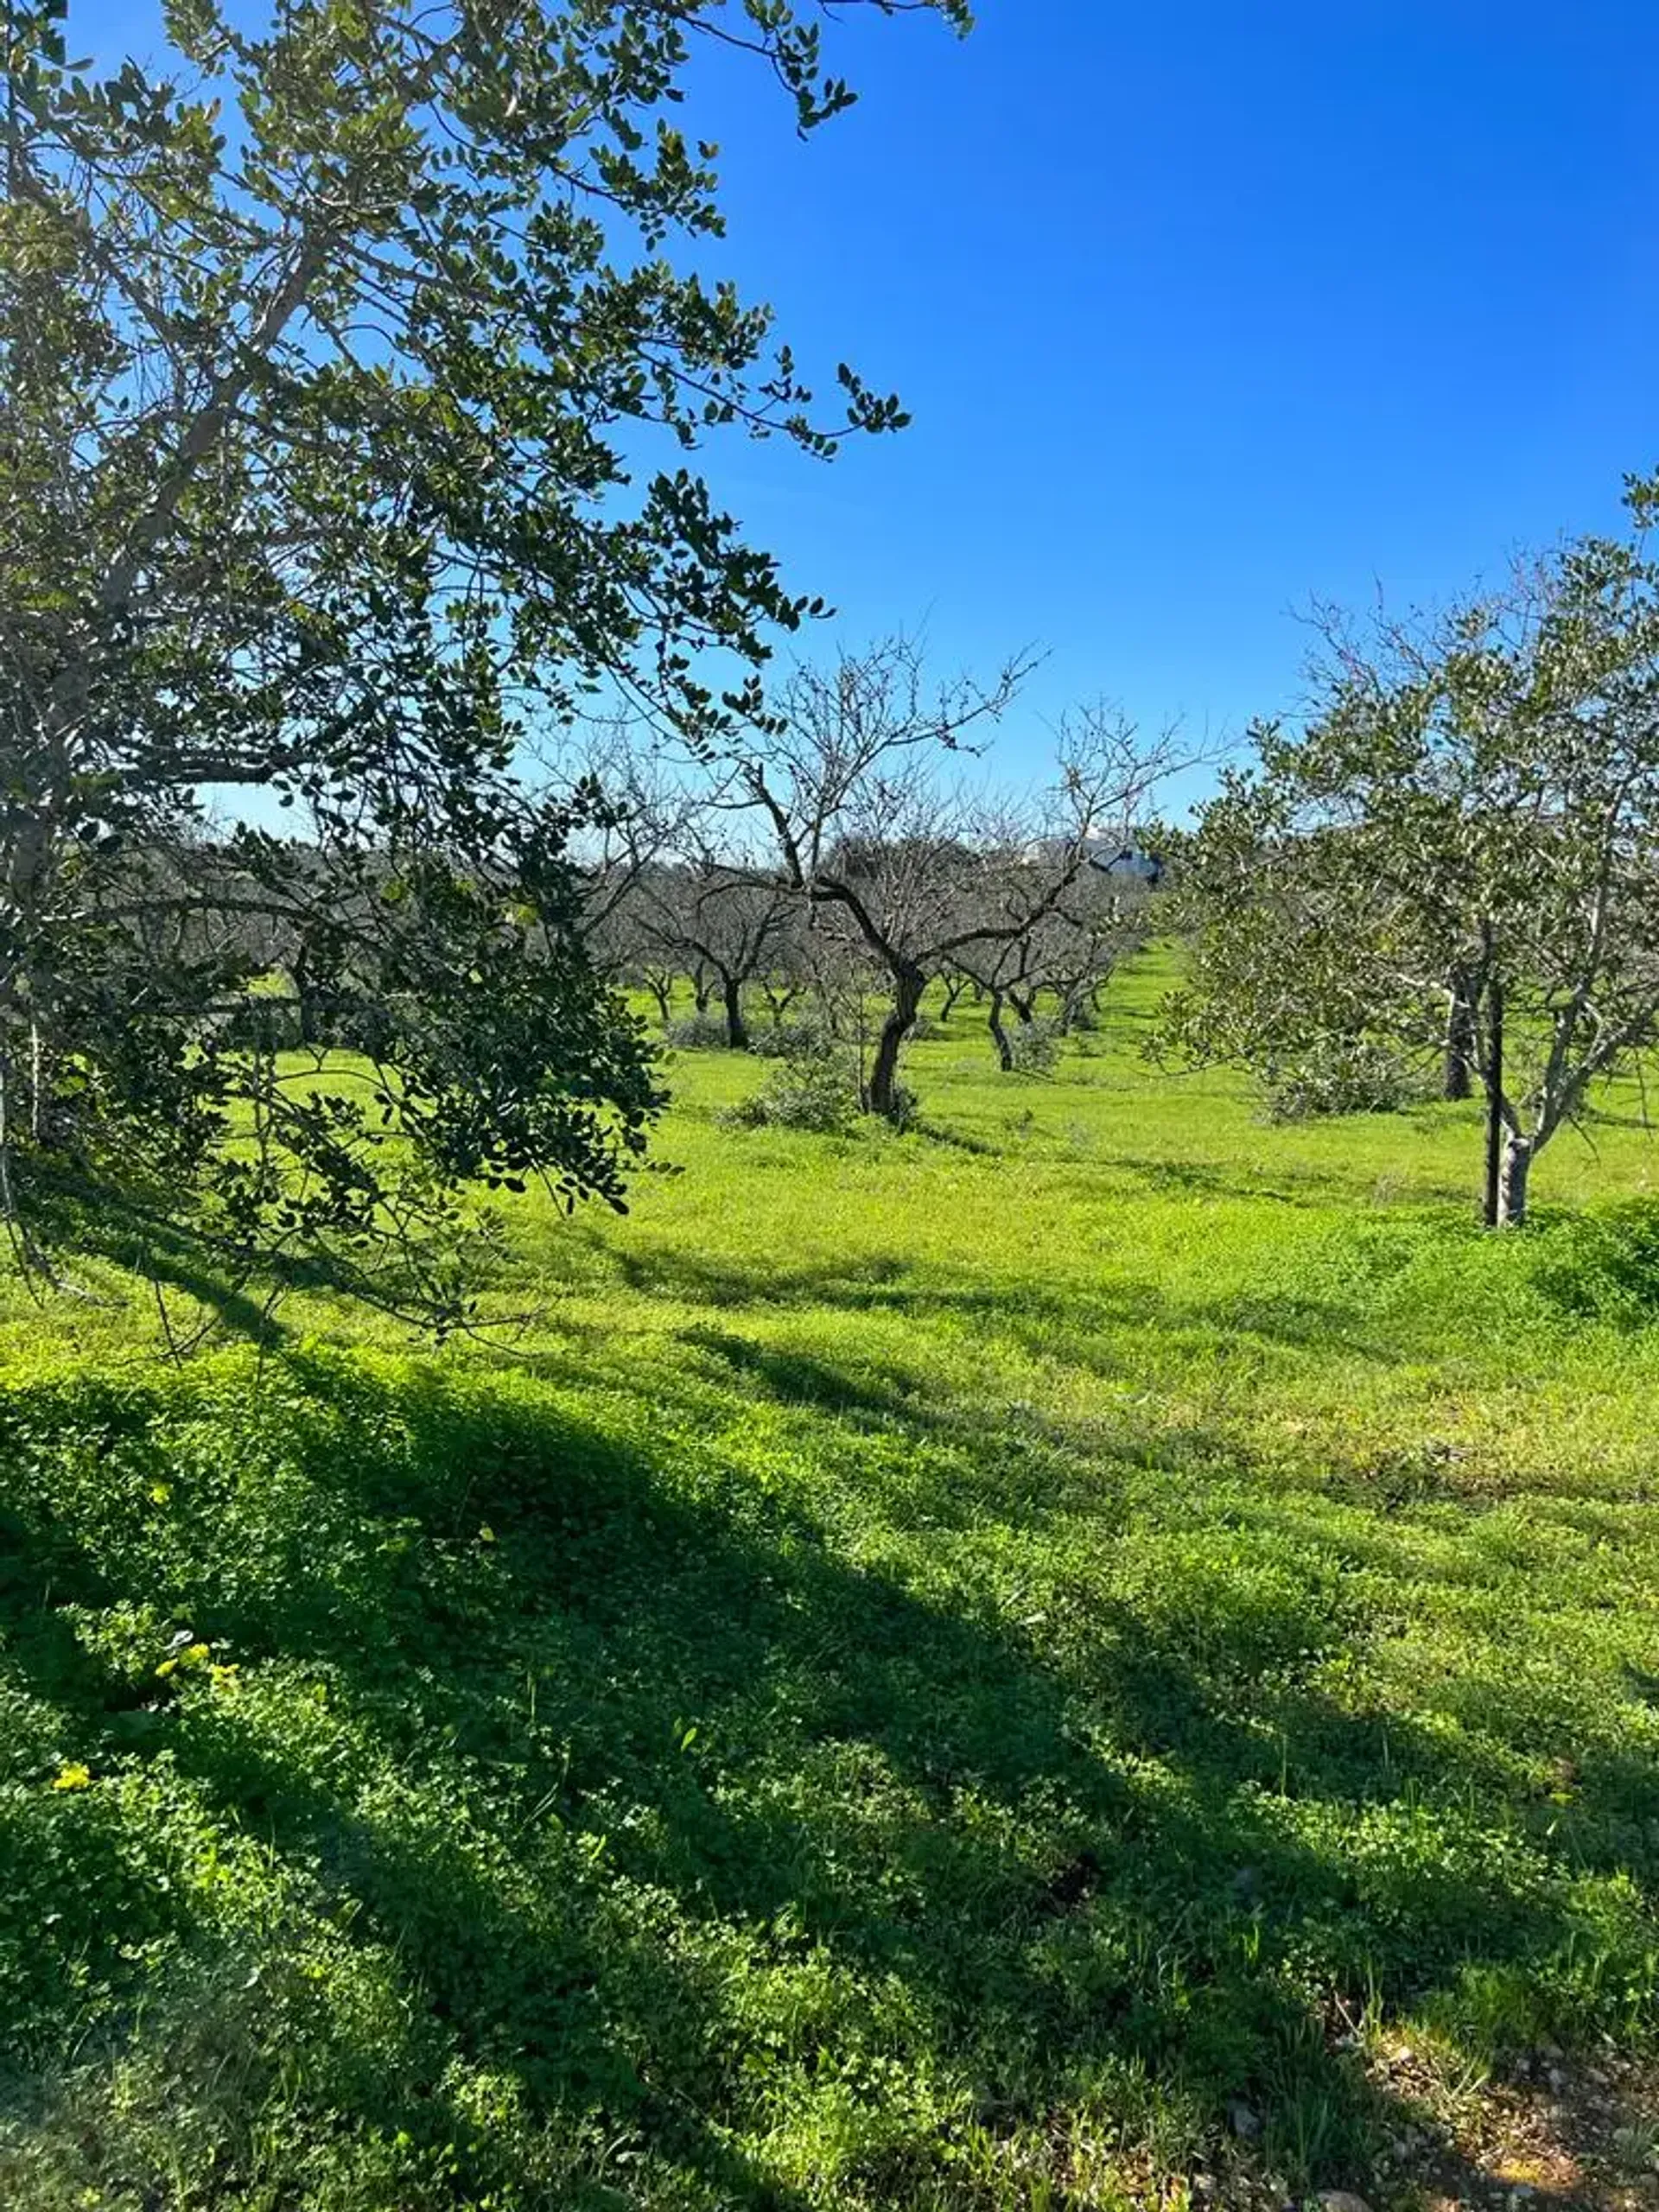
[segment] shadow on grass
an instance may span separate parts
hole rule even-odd
[[[525,1382],[316,1357],[279,1361],[251,1407],[233,1364],[156,1387],[45,1386],[14,1397],[3,1447],[5,1669],[39,1737],[0,1832],[14,2067],[37,2083],[80,2049],[79,2141],[89,2067],[155,2072],[158,2109],[192,2107],[168,2022],[228,2001],[213,2203],[291,2200],[320,2145],[391,2159],[385,2202],[428,2204],[979,2202],[963,2163],[1041,2152],[1066,2202],[1066,2126],[1162,2126],[1178,2164],[1236,2098],[1261,2112],[1268,2156],[1298,2180],[1351,2177],[1374,2115],[1372,2093],[1325,2033],[1322,1993],[1355,2007],[1457,1998],[1472,1975],[1530,1989],[1549,1961],[1596,1955],[1608,1992],[1630,1964],[1574,1901],[1587,1825],[1618,1827],[1639,1776],[1611,1777],[1620,1804],[1587,1798],[1571,1840],[1522,1808],[1493,1827],[1489,1775],[1453,1742],[1340,1710],[1317,1685],[1316,1661],[1344,1631],[1338,1592],[1304,1576],[1218,1578],[1202,1611],[1094,1584],[1073,1564],[1012,1611],[919,1550],[907,1566],[861,1567],[812,1516],[710,1449],[658,1441],[658,1400],[613,1391],[605,1423]],[[809,1404],[871,1409],[831,1371],[742,1350],[737,1363]],[[213,1835],[226,1868],[257,1860],[245,1910],[231,1911],[201,1867]],[[50,1789],[54,1758],[84,1763],[87,1786]],[[138,2155],[107,2113],[114,2157]]]
[[[1057,1358],[1105,1376],[1123,1373],[1122,1340],[1198,1335],[1390,1363],[1405,1356],[1398,1347],[1363,1332],[1356,1308],[1332,1300],[1247,1290],[1216,1299],[1175,1300],[1150,1282],[1106,1279],[1087,1288],[1071,1279],[1053,1287],[1034,1280],[993,1288],[971,1282],[917,1279],[910,1262],[897,1255],[867,1255],[855,1267],[830,1265],[791,1269],[703,1259],[654,1247],[639,1252],[608,1249],[604,1259],[630,1289],[645,1297],[705,1304],[729,1313],[746,1307],[898,1313],[921,1321],[955,1316],[1012,1341],[1030,1356]]]

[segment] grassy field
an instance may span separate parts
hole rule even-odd
[[[659,1157],[626,1221],[521,1211],[500,1310],[535,1309],[512,1353],[414,1351],[317,1297],[285,1304],[262,1343],[169,1368],[113,1308],[9,1297],[0,1328],[0,2202],[20,2212],[527,2212],[530,2207],[1069,2207],[1270,2201],[1340,2185],[1388,2207],[1530,2186],[1542,2202],[1649,2202],[1659,2125],[1628,2083],[1659,2029],[1659,1154],[1616,1096],[1591,1146],[1565,1135],[1538,1167],[1535,1226],[1497,1241],[1473,1227],[1479,1146],[1473,1109],[1268,1128],[1232,1078],[1160,1076],[1137,1053],[1158,976],[1141,969],[1050,1081],[1000,1077],[967,1007],[912,1059],[924,1127],[837,1140],[719,1124],[764,1070],[723,1052],[680,1055]]]

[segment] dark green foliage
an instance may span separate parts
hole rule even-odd
[[[5,175],[0,185],[0,1214],[16,1252],[41,1268],[69,1185],[253,1270],[307,1252],[367,1283],[384,1260],[417,1311],[455,1321],[464,1176],[615,1200],[656,1103],[639,1036],[587,966],[563,854],[605,803],[590,786],[550,805],[514,775],[523,741],[620,696],[700,753],[753,722],[770,644],[818,608],[743,539],[685,454],[725,425],[828,455],[843,437],[899,427],[903,411],[845,367],[823,417],[762,308],[696,266],[721,226],[715,149],[684,134],[683,98],[699,41],[747,50],[808,130],[850,104],[810,17],[782,0],[424,9],[401,0],[296,0],[264,12],[178,0],[154,58],[85,74],[67,60],[62,4],[9,12]],[[305,1047],[346,1044],[376,1064],[312,1081],[272,1065],[277,1019],[248,1000],[283,978]]]

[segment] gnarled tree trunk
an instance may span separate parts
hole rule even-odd
[[[902,1045],[916,1021],[926,980],[918,969],[904,966],[894,971],[894,999],[880,1032],[867,1089],[867,1109],[894,1122],[899,1114],[898,1070]]]
[[[1001,1019],[1003,1001],[1001,993],[992,991],[987,1025],[996,1047],[1000,1066],[1004,1072],[1012,1071],[1014,1065],[1012,1044]]]

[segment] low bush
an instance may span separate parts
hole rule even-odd
[[[907,1133],[919,1127],[922,1117],[921,1102],[918,1096],[903,1084],[895,1087],[893,1112],[887,1117],[889,1126],[901,1133]]]
[[[1424,1100],[1427,1088],[1422,1077],[1402,1054],[1367,1039],[1324,1041],[1294,1061],[1274,1071],[1268,1079],[1265,1109],[1269,1121],[1285,1122],[1324,1116],[1396,1112]]]
[[[815,1053],[833,1052],[840,1048],[827,1026],[817,1016],[806,1016],[798,1020],[768,1025],[752,1031],[749,1049],[759,1058],[789,1059],[798,1058]]]
[[[672,1049],[696,1050],[722,1048],[729,1042],[724,1016],[704,1011],[680,1018],[667,1026],[664,1040]]]
[[[1046,1077],[1052,1073],[1058,1059],[1062,1034],[1054,1021],[1040,1017],[1013,1026],[1007,1032],[1012,1064],[1009,1072],[1034,1077]]]
[[[845,1134],[855,1125],[860,1110],[855,1077],[844,1053],[820,1049],[796,1052],[779,1059],[756,1093],[728,1110],[722,1118],[728,1126],[743,1128],[777,1127],[827,1135]]]

